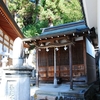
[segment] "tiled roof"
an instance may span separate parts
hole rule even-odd
[[[87,31],[89,29],[86,25],[84,21],[85,20],[83,20],[76,22],[72,22],[70,23],[57,26],[45,28],[44,31],[40,36],[40,37],[43,36],[50,36],[48,35],[52,36],[50,35],[54,36],[57,35],[70,34],[77,32],[81,32],[80,33],[84,31]]]

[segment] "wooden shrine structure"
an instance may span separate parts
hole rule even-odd
[[[57,26],[45,28],[42,34],[41,35],[36,37],[23,39],[23,41],[31,46],[34,45],[36,48],[37,61],[36,78],[36,83],[38,86],[38,80],[40,81],[50,83],[48,82],[53,82],[53,81],[55,77],[62,80],[62,82],[70,82],[70,88],[73,88],[73,82],[81,82],[87,84],[89,84],[95,81],[96,81],[96,72],[95,59],[94,44],[92,40],[95,38],[95,33],[94,28],[90,29],[86,26],[85,22],[82,20],[83,21],[74,22]]]
[[[9,51],[7,52],[11,54],[12,53],[13,45],[13,41],[18,37],[23,38],[24,37],[21,31],[14,20],[8,9],[6,5],[6,0],[0,0],[0,60],[2,60],[2,58],[1,53],[4,52]],[[8,61],[9,59],[8,65],[11,65],[12,63],[12,61],[9,57]],[[2,66],[2,64],[0,61],[0,66]]]

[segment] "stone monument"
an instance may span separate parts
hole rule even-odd
[[[30,80],[32,69],[33,68],[24,65],[23,67],[23,63],[24,59],[23,56],[24,58],[23,53],[23,43],[22,41],[19,37],[15,39],[13,47],[13,64],[12,66],[3,68],[3,80],[1,81],[3,92],[4,90],[3,95],[6,98],[4,99],[2,100],[30,100]]]
[[[23,43],[21,39],[19,37],[15,39],[13,46],[13,66],[16,67],[22,67],[23,63],[24,58],[23,60],[24,56],[23,47]]]

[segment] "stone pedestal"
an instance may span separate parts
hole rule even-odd
[[[57,88],[57,80],[58,79],[54,78],[54,87]]]
[[[32,70],[32,68],[28,68],[24,66],[25,67],[21,66],[23,67],[12,67],[3,69],[3,76],[1,84],[3,91],[2,89],[2,94],[5,98],[5,100],[30,100],[30,78]]]

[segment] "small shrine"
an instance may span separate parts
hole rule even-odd
[[[70,88],[73,89],[73,84],[77,82],[78,83],[85,84],[89,84],[95,81],[96,81],[96,74],[95,57],[95,53],[94,48],[95,44],[93,41],[94,38],[96,38],[95,31],[95,29],[94,28],[90,29],[86,26],[85,22],[82,20],[83,21],[74,22],[57,26],[45,28],[41,35],[36,37],[31,38],[27,38],[23,39],[24,43],[30,45],[30,47],[33,46],[35,46],[37,52],[36,53],[37,58],[36,79],[36,83],[38,87],[39,82],[54,83],[54,85],[60,84],[59,83],[58,81],[60,81],[60,83],[70,82]]]

